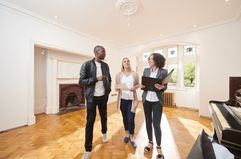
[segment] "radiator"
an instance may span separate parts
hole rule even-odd
[[[174,93],[169,92],[165,92],[163,95],[163,105],[169,107],[174,107]]]

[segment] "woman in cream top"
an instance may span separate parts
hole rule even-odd
[[[137,146],[134,140],[135,119],[135,114],[138,103],[136,89],[139,88],[139,80],[138,76],[136,72],[132,71],[130,63],[130,60],[127,58],[123,58],[122,63],[121,72],[119,72],[116,76],[116,91],[118,91],[117,107],[119,111],[120,110],[121,110],[125,132],[124,143],[128,143],[130,141],[131,144],[133,148],[136,148]]]

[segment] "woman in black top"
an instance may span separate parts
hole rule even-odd
[[[164,159],[164,156],[161,149],[161,128],[160,124],[162,115],[163,105],[163,100],[162,93],[167,89],[167,85],[165,84],[166,85],[158,84],[158,83],[154,85],[156,89],[156,91],[152,91],[146,90],[144,88],[147,86],[142,85],[142,87],[144,90],[142,97],[142,98],[144,109],[146,124],[146,128],[148,136],[149,142],[149,144],[143,149],[146,153],[150,151],[153,147],[152,126],[153,124],[155,137],[156,138],[157,148],[158,155],[157,156],[158,159]],[[148,62],[150,67],[144,69],[143,76],[148,77],[154,78],[161,79],[161,80],[165,78],[167,74],[167,70],[163,69],[163,68],[165,64],[165,58],[160,54],[156,53],[152,53],[148,59]]]

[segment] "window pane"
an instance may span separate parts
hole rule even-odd
[[[168,65],[168,74],[173,68],[174,70],[173,74],[172,72],[172,76],[170,82],[170,83],[175,84],[177,83],[178,75],[178,65],[176,64],[170,64],[172,65]]]
[[[168,58],[172,58],[177,57],[177,48],[169,48],[168,51]]]
[[[195,64],[193,63],[188,63],[184,64],[184,85],[187,87],[194,87],[195,85]]]
[[[184,56],[186,56],[195,55],[196,53],[196,47],[192,45],[188,45],[184,46]]]
[[[146,62],[148,61],[148,57],[150,56],[150,52],[147,52],[143,53],[143,61]]]

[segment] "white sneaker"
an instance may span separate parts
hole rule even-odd
[[[105,133],[104,135],[103,133],[102,139],[103,143],[109,142],[108,141],[107,133]]]
[[[90,157],[90,153],[92,152],[86,151],[85,151],[82,157],[82,159],[89,159]]]

